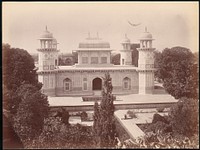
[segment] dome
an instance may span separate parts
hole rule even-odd
[[[40,38],[42,39],[46,39],[53,38],[53,34],[48,31],[46,26],[46,29],[43,34],[42,34]]]
[[[131,42],[129,38],[128,38],[126,34],[125,33],[125,37],[122,41],[122,43],[130,43]]]
[[[146,28],[145,27],[145,32],[142,33],[140,37],[140,39],[149,40],[147,39],[152,39],[153,38],[151,33],[148,32]]]
[[[79,48],[85,48],[83,49],[87,48],[91,49],[89,48],[96,48],[94,49],[98,48],[96,49],[106,48],[110,48],[110,46],[109,42],[104,41],[101,39],[97,37],[98,38],[92,38],[88,37],[90,38],[86,38],[86,40],[83,40],[85,41],[79,43]]]

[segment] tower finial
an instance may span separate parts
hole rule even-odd
[[[147,27],[145,27],[145,32],[147,32]]]
[[[47,24],[46,26],[46,32],[47,30]]]

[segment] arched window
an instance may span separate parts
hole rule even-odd
[[[131,79],[127,77],[126,76],[123,80],[123,88],[129,90],[131,89]]]
[[[87,89],[87,78],[83,78],[83,90],[86,91]]]
[[[71,89],[71,84],[72,86],[71,82],[72,83],[70,79],[68,78],[67,78],[63,81],[64,87],[64,91],[70,91]]]
[[[57,63],[57,59],[55,59],[55,66],[59,65]]]

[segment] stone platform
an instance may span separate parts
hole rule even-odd
[[[168,107],[177,102],[172,96],[168,95],[157,95],[159,94],[151,95],[143,95],[135,94],[131,94],[129,95],[124,95],[116,96],[116,100],[114,101],[115,109],[120,110],[126,109],[145,108],[151,108],[164,107],[162,106]],[[82,97],[48,97],[48,99],[51,109],[58,109],[59,107],[63,107],[70,111],[84,111],[93,110],[94,101],[84,101],[83,102]]]

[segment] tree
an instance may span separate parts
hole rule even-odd
[[[65,65],[67,65],[68,66],[73,64],[72,59],[68,58],[66,58],[65,61]]]
[[[41,89],[42,85],[38,82],[37,75],[34,63],[34,60],[30,54],[25,50],[17,48],[11,48],[10,45],[4,43],[3,48],[3,84],[6,86],[7,90],[11,90],[15,91],[21,85],[26,83],[27,84],[31,84]]]
[[[100,109],[99,105],[97,101],[96,100],[94,105],[94,109],[93,122],[94,120],[93,125],[93,131],[95,136],[95,140],[96,144],[98,144],[100,140],[100,138],[99,138],[101,130],[99,129],[101,128],[100,125],[100,117],[99,119],[100,115]]]
[[[20,86],[18,90],[18,94],[21,99],[21,101],[17,110],[17,112],[15,116],[14,117],[14,126],[22,141],[27,141],[32,140],[32,139],[40,134],[42,130],[44,122],[44,120],[48,115],[49,105],[47,100],[47,96],[41,93],[35,86],[29,84],[25,84],[21,86]]]
[[[198,130],[199,126],[198,124],[199,120],[198,121],[199,115],[199,108],[198,110],[199,103],[197,99],[183,97],[183,98],[180,99],[177,104],[172,107],[171,108],[170,114],[169,116],[171,121],[170,122],[171,126],[172,125],[173,132],[174,132],[190,137],[196,134],[198,134]]]
[[[161,59],[161,55],[162,53],[160,51],[156,50],[155,52],[154,50],[154,68],[158,69],[159,67],[159,62]],[[157,80],[160,84],[162,81],[159,77],[158,73],[160,72],[158,71],[156,71],[155,74],[156,82]]]
[[[64,65],[63,59],[59,56],[58,61],[60,66],[63,65]]]
[[[112,64],[116,65],[120,65],[120,54],[112,54],[111,56],[111,60]]]
[[[97,103],[95,103],[94,122],[93,126],[94,128],[95,134],[98,136],[99,140],[99,147],[105,148],[114,147],[116,143],[115,142],[116,129],[114,119],[114,109],[113,100],[112,89],[113,89],[110,76],[108,72],[107,74],[106,72],[104,80],[104,85],[102,93],[102,99],[99,109]]]
[[[78,52],[72,52],[72,53],[74,57],[73,56],[73,61],[74,63],[78,63]]]
[[[69,125],[69,118],[70,116],[68,111],[66,111],[63,107],[62,109],[62,115],[61,119],[64,124]]]
[[[40,148],[61,149],[77,148],[79,149],[96,148],[96,146],[94,142],[94,138],[92,130],[93,129],[89,126],[83,126],[79,124],[73,125],[68,126],[63,123],[59,118],[53,117],[49,117],[45,119],[44,127],[42,132],[39,137],[38,137],[27,147],[30,148]]]
[[[193,55],[194,55],[194,59],[195,63],[198,63],[199,61],[198,62],[199,58],[199,52],[194,52]]]
[[[155,51],[154,52],[154,68],[159,68],[159,62],[161,58],[161,54],[163,54],[159,51],[157,50]]]
[[[182,47],[174,47],[170,49],[168,48],[164,49],[160,56],[157,60],[157,64],[158,66],[157,71],[155,75],[160,79],[162,80],[164,88],[165,88],[167,92],[177,99],[184,97],[193,98],[197,98],[197,91],[198,85],[197,78],[198,80],[197,71],[197,66],[194,62],[194,56],[190,50],[186,48]]]
[[[28,52],[22,49],[17,48],[13,48],[8,44],[3,44],[3,107],[9,111],[10,111],[13,116],[16,113],[18,106],[21,100],[18,96],[17,91],[20,86],[24,84],[30,84],[34,86],[39,90],[41,89],[42,85],[38,80],[33,58],[32,57]]]
[[[3,148],[6,149],[13,149],[17,148],[22,149],[23,147],[23,145],[19,137],[16,132],[15,132],[11,123],[7,117],[5,116],[7,116],[4,112],[3,117]]]

